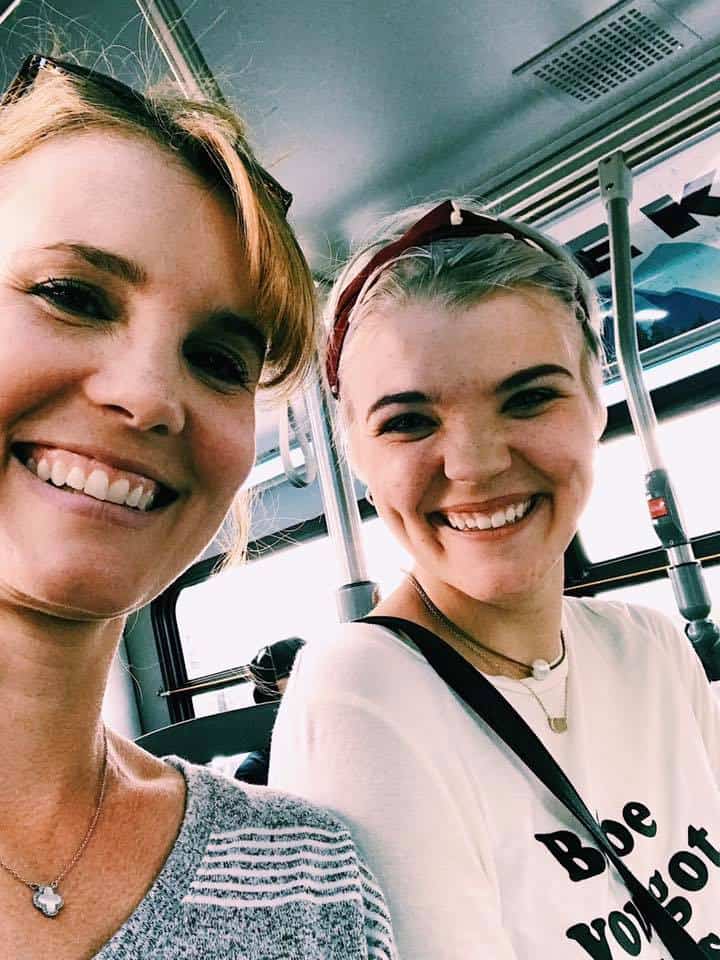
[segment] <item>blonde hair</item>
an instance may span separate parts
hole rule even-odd
[[[307,263],[276,199],[269,192],[247,138],[243,121],[229,109],[208,101],[194,101],[168,90],[167,85],[138,96],[136,103],[99,82],[49,67],[40,70],[30,90],[4,104],[0,112],[0,169],[53,138],[96,130],[106,130],[146,139],[166,150],[207,183],[223,192],[237,215],[244,252],[255,289],[258,314],[264,324],[268,344],[261,386],[289,393],[297,388],[310,367],[315,339],[314,285]],[[230,552],[235,560],[243,552],[249,527],[245,496],[239,494],[231,513],[236,532]]]
[[[406,302],[411,299],[435,299],[449,307],[469,306],[493,291],[531,287],[548,291],[571,309],[583,334],[583,370],[589,390],[595,392],[604,354],[601,340],[602,320],[596,291],[586,274],[563,248],[535,229],[508,218],[500,218],[533,242],[525,243],[507,235],[481,235],[476,237],[442,240],[405,250],[369,277],[359,295],[352,310],[346,343],[340,362],[340,370],[353,335],[367,317],[389,304]],[[332,324],[340,295],[381,249],[397,240],[415,223],[437,205],[436,201],[407,208],[381,223],[371,239],[352,255],[333,285],[326,309],[328,325]],[[486,216],[489,211],[471,197],[454,201],[458,208]]]

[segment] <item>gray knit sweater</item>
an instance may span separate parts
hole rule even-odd
[[[166,760],[182,772],[188,784],[186,810],[178,838],[152,888],[127,921],[96,955],[96,960],[191,960],[362,960],[396,960],[388,912],[375,880],[360,859],[347,828],[328,813],[301,800],[225,778],[172,756]]]

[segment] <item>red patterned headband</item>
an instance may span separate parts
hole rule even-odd
[[[382,248],[353,279],[338,297],[332,330],[329,335],[326,363],[327,380],[334,398],[339,396],[338,370],[341,354],[348,330],[350,317],[358,297],[371,276],[375,276],[366,291],[370,290],[381,274],[383,266],[393,261],[406,250],[444,240],[470,238],[485,235],[506,235],[543,251],[556,258],[557,254],[553,248],[529,237],[512,225],[487,215],[480,215],[458,207],[454,201],[446,200],[425,215],[397,240]],[[582,303],[583,308],[587,314],[586,304]]]

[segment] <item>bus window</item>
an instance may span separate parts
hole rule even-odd
[[[632,247],[638,341],[640,349],[647,352],[647,362],[654,362],[660,345],[711,326],[717,339],[716,321],[720,318],[720,252],[718,248],[717,219],[720,214],[720,190],[718,186],[718,162],[720,155],[720,134],[716,132],[696,139],[634,170],[630,228]],[[605,212],[598,196],[577,203],[574,209],[545,220],[542,227],[571,250],[595,282],[607,316],[604,338],[609,362],[616,360],[612,321],[609,246]]]
[[[334,594],[337,585],[337,565],[333,547],[326,535],[278,547],[243,565],[229,568],[203,581],[184,587],[179,593],[175,610],[188,680],[207,676],[248,663],[260,647],[291,635],[301,636],[309,642],[320,633],[325,633],[337,623]],[[362,525],[370,575],[379,585],[382,594],[390,593],[410,567],[410,559],[377,518],[371,518]],[[252,691],[250,683],[195,694],[192,706],[197,717],[252,705]],[[212,622],[212,636],[207,627]],[[242,632],[235,629],[242,622]]]
[[[202,582],[185,588],[179,594],[176,609],[177,622],[189,680],[248,663],[261,647],[293,634],[310,640],[336,622],[333,591],[337,585],[334,550],[327,537],[318,537],[271,551],[246,564],[230,567]],[[250,684],[196,695],[194,703],[197,715],[248,705],[251,701]]]
[[[601,445],[597,453],[595,485],[580,527],[583,545],[590,560],[596,562],[656,547],[658,543],[647,512],[643,482],[644,468],[640,446],[635,436],[628,434],[608,440]],[[717,435],[720,422],[720,404],[714,403],[668,419],[659,425],[660,443],[683,509],[689,536],[699,536],[720,529],[720,502],[708,494],[707,480],[712,474],[715,457],[714,443],[707,441]]]

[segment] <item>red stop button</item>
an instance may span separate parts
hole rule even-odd
[[[669,511],[664,498],[659,497],[648,500],[648,505],[650,513],[652,519],[658,519],[668,515]]]

